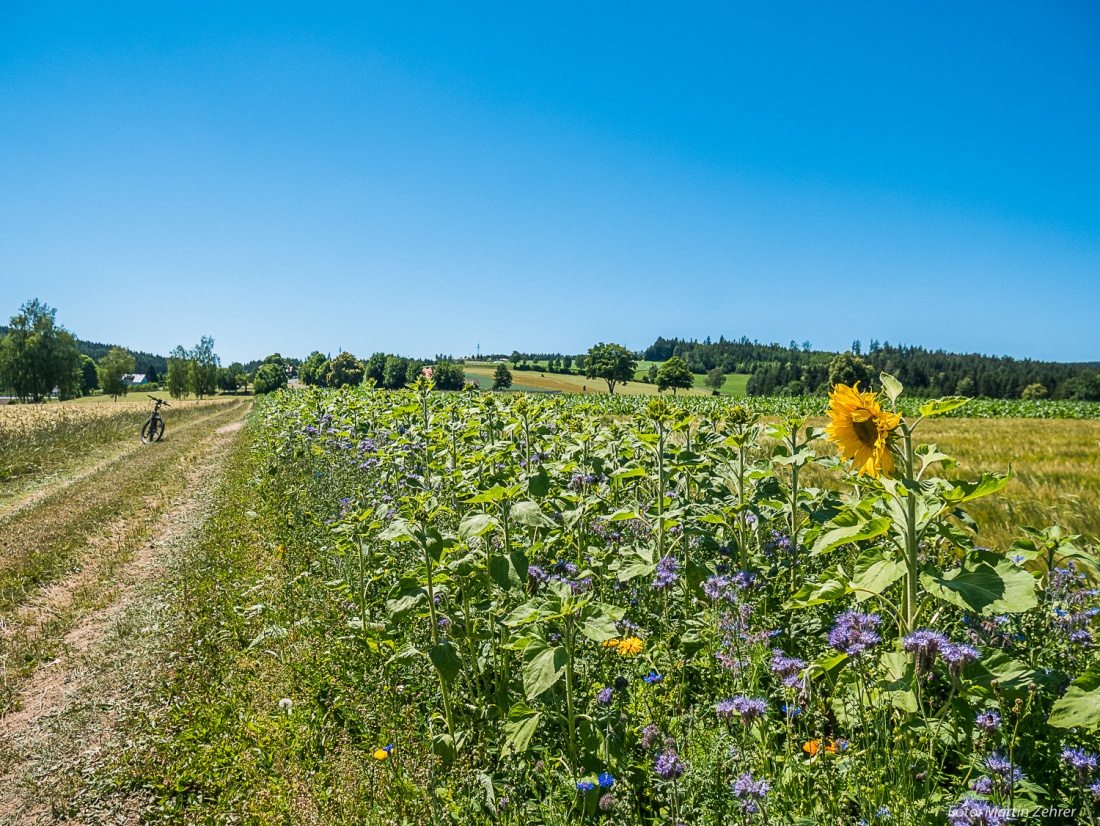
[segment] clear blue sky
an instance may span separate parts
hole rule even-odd
[[[59,319],[79,336],[163,353],[211,333],[224,362],[281,353],[395,351],[413,355],[521,350],[578,352],[600,339],[642,349],[658,335],[812,341],[816,348],[843,349],[857,338],[1060,360],[1100,360],[1100,6],[1093,2],[715,4],[557,3],[331,5],[326,10],[266,3],[181,11],[148,2],[129,6],[20,4],[0,5],[0,317],[34,295],[59,308]]]

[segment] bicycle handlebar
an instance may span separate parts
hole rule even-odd
[[[171,406],[167,401],[160,399],[156,397],[148,396],[153,400],[159,404],[165,406]]]

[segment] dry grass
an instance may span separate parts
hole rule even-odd
[[[607,393],[607,385],[603,380],[586,378],[582,375],[547,373],[513,370],[512,374],[515,384],[540,390],[568,393]],[[473,364],[467,363],[464,367],[467,378],[480,380],[482,388],[487,389],[491,387],[496,365]],[[657,395],[656,385],[634,381],[616,386],[615,393],[623,395]],[[699,388],[678,391],[678,395],[711,396],[711,391]]]

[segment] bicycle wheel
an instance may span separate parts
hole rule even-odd
[[[145,425],[142,430],[141,439],[142,443],[149,444],[160,440],[163,435],[164,429],[164,423],[162,419],[150,419]]]

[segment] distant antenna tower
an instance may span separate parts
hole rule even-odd
[[[477,345],[477,360],[481,361],[480,360],[480,342],[478,342]]]

